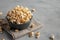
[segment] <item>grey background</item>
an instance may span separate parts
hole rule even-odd
[[[34,38],[36,37],[29,38],[28,35],[25,36],[18,39],[16,40],[49,40],[49,38],[48,38],[52,32],[55,36],[55,40],[60,40],[60,0],[0,0],[0,9],[3,13],[3,19],[5,17],[8,11],[9,10],[13,8],[17,5],[22,5],[31,9],[35,8],[36,10],[37,11],[32,14],[34,14],[34,18],[39,22],[42,24],[43,24],[43,28],[39,30],[35,31],[35,32],[39,31],[41,34],[40,38],[38,39]],[[2,35],[5,36],[5,39],[8,40],[8,37],[6,35]],[[0,35],[1,37],[1,33]]]

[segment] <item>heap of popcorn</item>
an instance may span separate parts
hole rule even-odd
[[[18,24],[22,24],[27,22],[32,18],[32,14],[30,10],[26,7],[21,6],[17,5],[15,8],[10,11],[8,11],[7,16],[7,18],[9,21],[10,22]]]

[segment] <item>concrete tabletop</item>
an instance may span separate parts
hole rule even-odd
[[[3,15],[2,18],[4,18],[5,17],[7,13],[10,9],[14,8],[16,5],[21,5],[27,7],[31,9],[35,8],[36,9],[36,12],[33,13],[34,14],[34,17],[37,21],[40,22],[41,24],[43,24],[43,28],[34,32],[36,32],[39,31],[41,34],[39,39],[37,39],[35,37],[29,38],[28,35],[22,37],[18,39],[15,40],[49,40],[49,36],[50,36],[50,34],[54,34],[55,35],[55,40],[60,40],[60,0],[0,0],[0,10],[3,12]],[[5,39],[8,40],[8,37],[5,35]],[[0,34],[1,35],[1,34]],[[1,37],[1,36],[0,37]]]

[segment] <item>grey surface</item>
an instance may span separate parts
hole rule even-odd
[[[29,38],[28,35],[25,36],[18,39],[16,40],[49,40],[49,38],[48,38],[51,33],[54,33],[55,35],[55,40],[60,40],[60,0],[0,0],[0,10],[5,14],[2,16],[6,16],[6,14],[8,11],[9,10],[16,6],[17,5],[21,5],[26,6],[32,9],[33,8],[37,9],[36,10],[35,14],[34,12],[34,17],[37,21],[38,19],[38,22],[42,23],[44,27],[41,29],[36,31],[40,31],[41,33],[41,35],[39,39],[35,39],[35,37]],[[6,36],[6,38],[7,38],[7,37]]]

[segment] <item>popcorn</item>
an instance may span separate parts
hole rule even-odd
[[[26,7],[21,6],[17,5],[16,7],[7,13],[7,18],[10,22],[14,23],[15,22],[17,24],[22,24],[28,21],[32,18],[32,14],[30,10]]]
[[[38,38],[40,37],[40,32],[36,32],[35,37]]]
[[[34,36],[34,32],[29,32],[29,37],[33,37]]]
[[[53,34],[50,35],[52,36],[48,37],[52,40],[55,38],[55,35]]]
[[[19,32],[19,30],[17,29],[15,29],[15,32]]]

